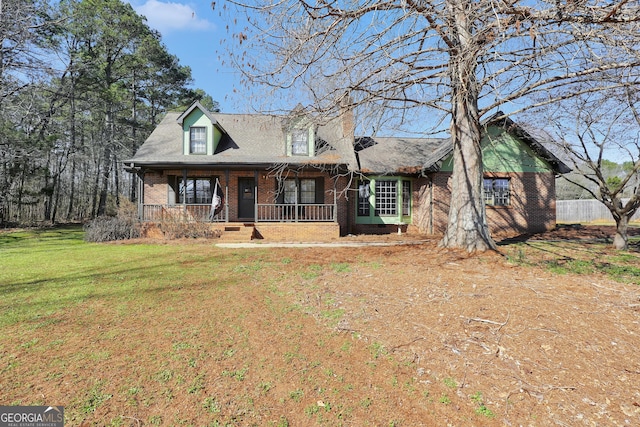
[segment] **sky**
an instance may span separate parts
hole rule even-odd
[[[193,87],[202,89],[220,104],[221,111],[228,113],[242,113],[245,106],[242,102],[241,94],[245,89],[240,88],[240,76],[237,71],[223,64],[219,57],[219,52],[223,52],[221,42],[226,36],[226,24],[217,12],[211,8],[211,1],[171,1],[149,0],[128,0],[137,13],[146,17],[148,25],[161,33],[163,43],[169,52],[179,58],[180,65],[191,67],[193,81]]]

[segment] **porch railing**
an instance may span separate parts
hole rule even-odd
[[[225,209],[211,217],[211,204],[205,204],[168,205],[154,205],[146,204],[142,206],[141,220],[144,222],[164,222],[168,221],[183,222],[226,222]]]
[[[337,221],[336,204],[255,204],[255,222],[328,222]],[[211,205],[207,204],[168,205],[152,204],[143,204],[140,215],[142,222],[174,221],[179,222],[227,222],[228,205],[220,212],[211,219]]]
[[[256,222],[324,222],[337,221],[335,204],[256,204],[256,215],[255,213]]]

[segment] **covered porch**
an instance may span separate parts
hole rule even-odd
[[[329,204],[277,203],[267,204],[255,203],[253,218],[246,217],[241,220],[258,223],[269,222],[337,222],[337,203]],[[144,222],[162,222],[166,221],[226,223],[239,220],[239,218],[231,218],[229,204],[225,203],[222,209],[217,213],[210,204],[141,204],[139,214],[140,220]]]

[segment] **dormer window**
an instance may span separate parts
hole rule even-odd
[[[207,140],[206,133],[206,127],[190,127],[190,154],[206,154],[206,145]]]
[[[293,129],[291,136],[291,151],[292,155],[305,156],[309,156],[309,133],[308,129]]]

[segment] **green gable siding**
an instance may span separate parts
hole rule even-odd
[[[539,157],[524,143],[501,128],[494,126],[489,127],[486,135],[482,138],[483,168],[485,172],[549,172],[552,168],[546,162]],[[452,154],[444,160],[440,170],[446,172],[452,172]]]
[[[207,155],[212,155],[215,149],[215,148],[221,137],[221,132],[213,126],[210,120],[200,109],[196,108],[188,114],[184,119],[183,124],[183,153],[187,155],[189,154],[189,140],[190,136],[189,132],[191,127],[205,127],[207,136]]]

